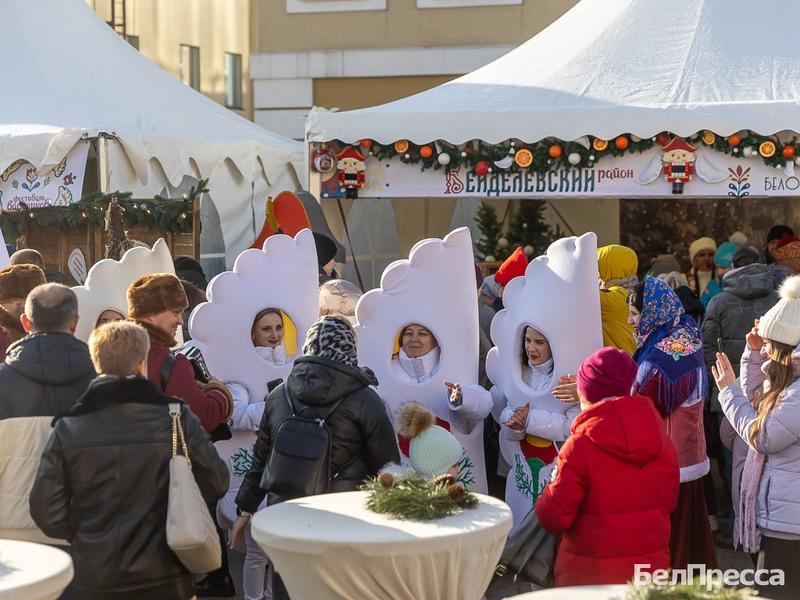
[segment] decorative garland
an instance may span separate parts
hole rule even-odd
[[[631,134],[622,134],[610,141],[588,135],[573,141],[565,141],[550,137],[533,143],[512,139],[496,144],[490,144],[477,140],[456,146],[440,139],[420,146],[404,139],[387,145],[378,143],[370,139],[363,139],[358,144],[361,152],[383,160],[398,158],[404,163],[419,165],[422,171],[433,168],[450,170],[467,167],[480,176],[498,170],[514,172],[524,170],[540,172],[557,169],[590,168],[606,156],[620,157],[627,154],[644,152],[656,145],[664,146],[677,136],[665,131],[649,139],[641,139]],[[792,161],[799,165],[797,139],[793,137],[790,141],[781,141],[775,136],[764,136],[746,130],[724,138],[705,129],[683,139],[694,145],[702,145],[723,153],[740,157],[760,156],[766,165],[781,168]]]
[[[455,514],[464,508],[474,508],[478,503],[477,497],[466,490],[464,486],[457,482],[450,476],[444,476],[431,482],[413,471],[396,477],[391,472],[383,472],[378,477],[367,480],[360,488],[369,493],[366,505],[367,509],[395,519],[422,521],[440,519]]]
[[[117,192],[106,194],[98,192],[89,195],[77,202],[64,206],[42,207],[30,207],[21,202],[21,211],[0,213],[0,228],[7,240],[12,240],[23,234],[31,221],[42,227],[62,229],[77,227],[86,224],[104,227],[106,211],[112,199],[116,198],[123,211],[126,227],[142,226],[157,228],[163,232],[182,233],[191,232],[193,224],[191,219],[194,199],[201,194],[207,192],[207,179],[202,179],[178,200],[169,199],[156,196],[152,199],[131,199],[132,194],[128,192]]]

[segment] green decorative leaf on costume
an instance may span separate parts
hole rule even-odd
[[[475,484],[474,469],[474,465],[469,456],[464,452],[462,455],[461,460],[457,463],[458,471],[456,479],[457,483],[460,483],[466,487],[468,487]]]
[[[232,471],[235,476],[240,477],[244,477],[250,469],[253,461],[253,454],[245,448],[241,448],[231,456]]]

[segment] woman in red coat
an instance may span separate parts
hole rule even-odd
[[[582,410],[572,425],[572,434],[561,449],[555,472],[534,507],[541,525],[550,532],[562,534],[555,565],[556,586],[624,583],[633,579],[636,564],[646,565],[641,570],[669,569],[670,514],[675,508],[678,496],[679,470],[675,450],[665,431],[663,421],[647,397],[628,395],[638,368],[631,357],[621,350],[608,347],[596,352],[581,365],[577,378]]]

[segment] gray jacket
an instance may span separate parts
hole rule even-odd
[[[762,264],[752,264],[729,272],[723,278],[722,283],[723,291],[711,299],[707,307],[702,327],[703,347],[706,365],[710,368],[715,362],[718,349],[718,340],[723,352],[728,356],[738,377],[738,365],[745,347],[745,336],[752,328],[755,320],[767,312],[777,301],[777,295],[774,290],[773,277],[770,267]],[[715,412],[721,411],[717,397],[717,390],[713,389],[711,399],[711,410]]]
[[[759,527],[773,532],[800,535],[800,433],[800,379],[796,379],[783,393],[777,406],[765,422],[753,448],[766,456],[758,493],[757,523]],[[720,392],[719,399],[724,413],[742,439],[747,440],[749,431],[756,418],[757,414],[751,403],[755,391],[762,388],[765,377],[762,367],[767,359],[746,347],[741,360],[741,375],[738,384],[730,385]],[[800,358],[796,351],[795,362]]]

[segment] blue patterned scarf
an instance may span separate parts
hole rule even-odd
[[[632,393],[647,389],[647,395],[653,399],[661,412],[668,415],[688,401],[706,398],[708,379],[702,349],[702,344],[695,321],[686,314],[677,295],[666,283],[656,278],[649,277],[645,280],[642,316],[636,333],[637,350],[633,357],[639,368]]]

